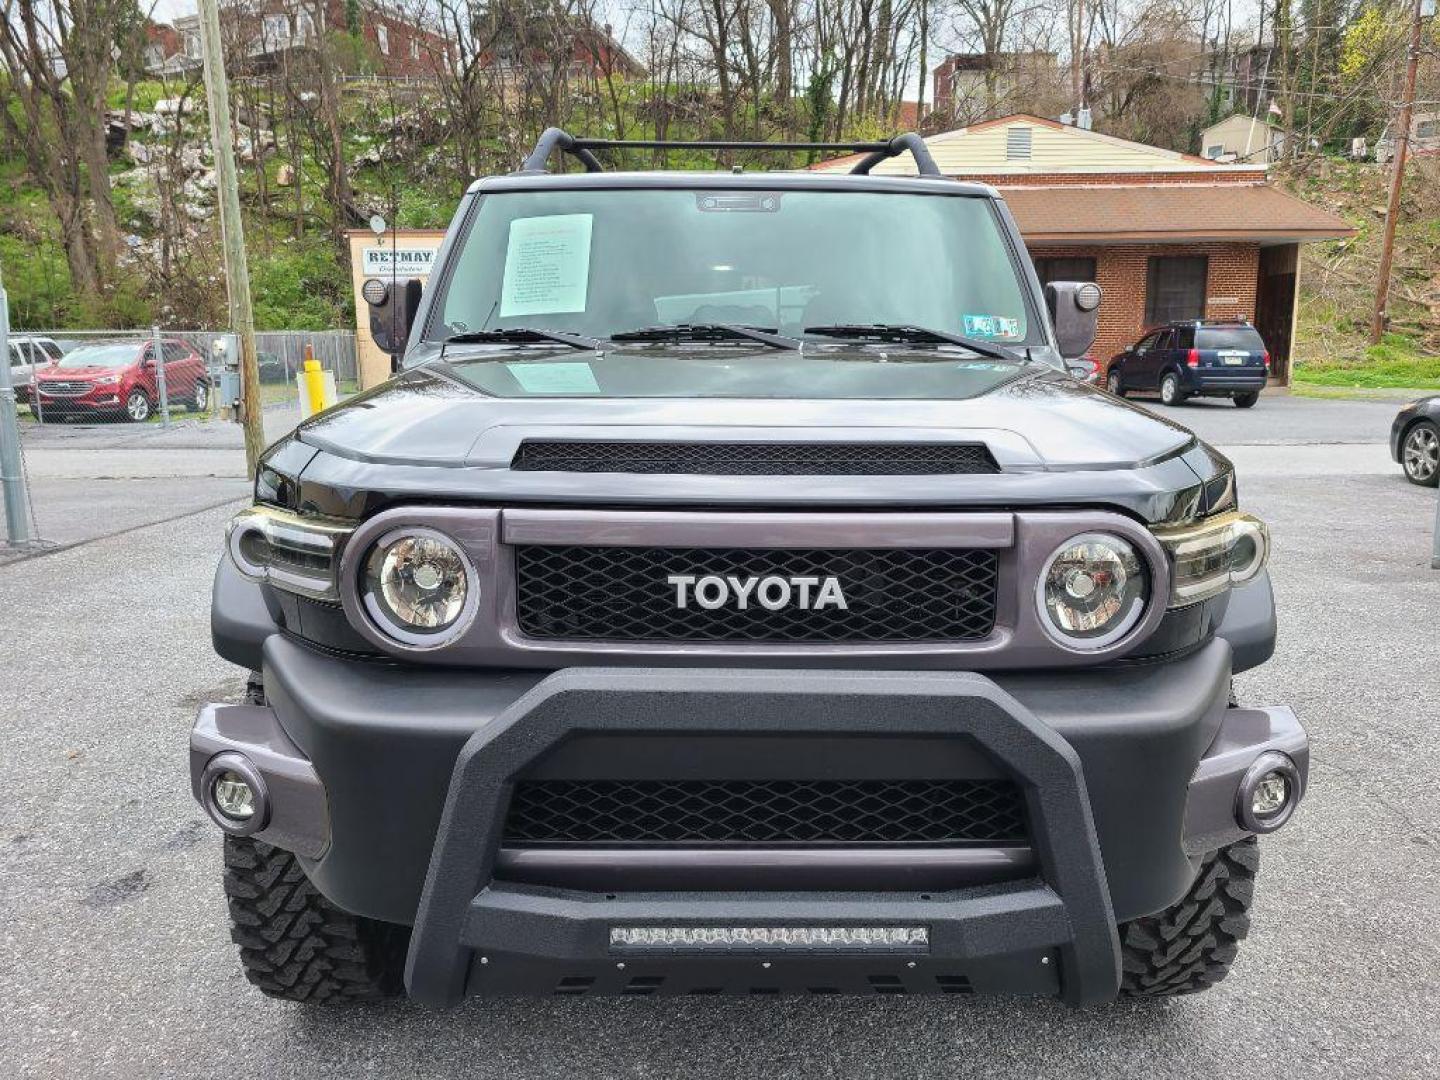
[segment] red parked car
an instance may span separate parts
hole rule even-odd
[[[160,406],[159,386],[151,341],[99,342],[78,347],[34,375],[34,387],[45,415],[98,415],[121,416],[138,423],[147,420]],[[166,338],[161,341],[167,397],[170,405],[200,412],[208,408],[210,387],[203,357],[192,345],[178,338]]]

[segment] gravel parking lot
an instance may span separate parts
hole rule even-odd
[[[1428,568],[1436,494],[1406,485],[1383,446],[1394,404],[1267,398],[1249,412],[1206,403],[1173,413],[1235,457],[1245,505],[1271,522],[1282,641],[1274,662],[1238,680],[1242,699],[1292,703],[1313,736],[1312,792],[1293,824],[1263,845],[1253,932],[1229,981],[1199,998],[1071,1012],[1054,1002],[939,998],[674,1000],[656,998],[475,1001],[443,1014],[405,1004],[314,1010],[267,1001],[247,986],[227,938],[217,833],[189,796],[184,756],[196,703],[239,694],[242,674],[209,651],[208,587],[229,507],[211,508],[92,540],[66,550],[0,565],[0,708],[6,746],[0,757],[0,1075],[21,1077],[454,1076],[727,1077],[1189,1077],[1221,1074],[1403,1078],[1440,1075],[1440,774],[1432,765],[1440,685],[1436,624],[1440,572]]]

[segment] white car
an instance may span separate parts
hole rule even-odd
[[[52,338],[12,334],[9,338],[9,359],[11,379],[15,389],[17,401],[22,404],[31,404],[31,387],[36,369],[55,363],[64,352]]]

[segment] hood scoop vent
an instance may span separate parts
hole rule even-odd
[[[986,445],[978,443],[773,442],[523,440],[510,465],[513,471],[549,471],[553,472],[772,476],[993,474],[1001,471]]]

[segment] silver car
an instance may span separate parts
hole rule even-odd
[[[12,335],[9,339],[9,359],[11,379],[15,389],[17,401],[22,404],[31,404],[31,389],[35,371],[53,363],[61,357],[63,351],[53,339],[46,337]]]

